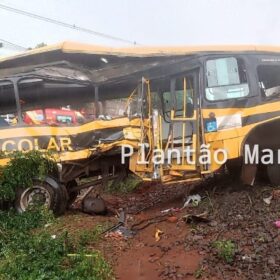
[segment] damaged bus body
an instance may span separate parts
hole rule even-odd
[[[231,171],[235,172],[242,169],[242,179],[247,184],[253,185],[259,161],[244,164],[244,147],[252,148],[257,145],[262,149],[270,149],[275,153],[280,147],[280,139],[276,132],[280,125],[279,97],[280,91],[280,48],[258,47],[222,47],[155,49],[114,49],[69,43],[64,43],[56,46],[47,47],[0,60],[0,126],[1,130],[0,141],[1,150],[5,156],[0,160],[1,166],[7,163],[9,151],[50,150],[55,152],[58,165],[57,177],[47,177],[45,182],[19,194],[17,207],[21,212],[27,207],[32,197],[32,192],[44,191],[45,183],[54,190],[63,189],[52,199],[56,199],[49,205],[59,205],[61,201],[73,202],[79,190],[100,183],[106,184],[108,180],[119,179],[129,170],[144,180],[148,181],[157,180],[163,183],[182,182],[191,182],[210,176],[225,166]],[[280,177],[277,163],[271,163],[266,166],[268,176],[273,184],[280,184]],[[92,177],[94,181],[77,185],[76,179]],[[59,207],[53,211],[63,213],[65,207]]]

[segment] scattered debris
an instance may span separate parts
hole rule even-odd
[[[109,238],[117,240],[123,240],[124,238],[123,234],[119,231],[117,230],[118,231],[111,232],[107,232],[105,236],[107,238]]]
[[[82,195],[78,196],[76,200],[75,199],[75,204],[80,204],[84,199],[86,197],[91,193],[94,188],[94,186],[92,186],[88,188]]]
[[[187,207],[191,204],[193,205],[191,206],[198,206],[201,201],[201,196],[198,194],[194,195],[192,195],[187,197],[187,199],[182,208],[183,209]]]
[[[278,220],[274,222],[275,226],[278,228],[280,228],[280,220]]]
[[[166,215],[166,214],[164,215],[156,216],[152,218],[146,219],[136,223],[131,226],[131,230],[136,231],[142,230],[146,228],[152,224],[157,224],[167,220]]]
[[[114,232],[118,232],[122,234],[122,236],[124,236],[126,238],[130,238],[134,237],[135,233],[136,234],[135,232],[131,230],[126,227],[122,226],[121,226]]]
[[[264,202],[268,205],[272,204],[271,203],[271,199],[272,201],[273,196],[269,196],[269,197],[263,199]]]
[[[252,257],[247,255],[243,255],[245,256],[242,256],[242,260],[245,261],[251,262],[252,261]]]
[[[119,215],[119,220],[117,224],[110,227],[101,233],[104,234],[108,232],[112,232],[115,231],[122,226],[125,226],[126,220],[126,214],[124,210],[122,209],[121,209],[119,214],[118,217]]]
[[[178,212],[182,210],[179,208],[167,208],[169,209],[162,210],[161,213],[166,214],[172,212]]]
[[[187,223],[208,223],[212,222],[210,220],[206,218],[207,212],[202,213],[197,215],[187,215],[183,217],[183,220]]]
[[[122,209],[120,209],[118,213],[119,219],[119,223],[123,223],[121,224],[125,225],[127,217],[126,212]]]
[[[114,269],[119,279],[193,279],[198,276],[202,279],[278,279],[280,275],[279,270],[280,257],[279,250],[280,229],[276,228],[275,221],[280,220],[280,203],[276,199],[280,193],[278,189],[274,189],[267,185],[257,185],[253,188],[245,188],[237,183],[226,180],[219,183],[215,180],[212,184],[216,187],[212,191],[209,182],[195,191],[201,195],[201,201],[198,207],[187,207],[183,210],[176,208],[182,206],[183,193],[186,187],[182,186],[180,191],[178,184],[171,188],[159,185],[140,188],[136,193],[123,195],[117,199],[111,195],[104,198],[112,204],[115,210],[125,206],[126,212],[119,211],[117,223],[121,220],[125,223],[106,235],[108,239],[101,239],[102,244],[101,248],[114,264]],[[131,239],[125,234],[127,229],[137,233],[137,237]],[[85,215],[90,224],[96,219],[104,221],[105,217],[92,217]],[[159,235],[160,241],[156,242],[155,238],[156,229],[164,231],[164,235]],[[185,225],[181,217],[187,214],[186,220],[195,224]],[[262,199],[273,196],[269,207]],[[148,208],[154,206],[143,213],[136,215],[139,209]],[[171,224],[172,217],[177,217],[179,222]],[[129,220],[129,214],[133,214],[133,219]],[[108,217],[109,221],[114,221],[112,217]],[[127,216],[124,220],[125,212]]]
[[[158,229],[156,229],[155,236],[155,240],[156,242],[160,241],[161,237],[161,236],[163,233],[164,232]]]

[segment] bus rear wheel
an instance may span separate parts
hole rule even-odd
[[[267,165],[267,173],[270,183],[274,186],[280,186],[280,171],[279,164],[276,162],[272,163],[274,164]]]
[[[65,186],[61,185],[54,179],[50,177],[46,177],[43,181],[36,179],[33,180],[33,185],[28,188],[23,188],[19,187],[16,192],[15,207],[18,212],[23,212],[30,208],[37,206],[45,206],[47,209],[52,210],[55,215],[60,215],[64,213],[66,209],[68,198],[67,192]]]

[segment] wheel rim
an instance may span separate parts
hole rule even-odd
[[[45,206],[50,209],[51,203],[51,195],[48,191],[47,189],[42,186],[38,185],[37,185],[30,188],[27,188],[22,194],[20,198],[20,206],[23,211],[25,211],[28,207],[37,205],[40,206]]]

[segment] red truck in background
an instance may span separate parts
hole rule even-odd
[[[46,108],[48,109],[43,109],[25,112],[23,119],[25,123],[31,125],[35,124],[40,125],[40,124],[55,125],[62,125],[81,124],[85,122],[85,119],[83,115],[78,111],[72,110],[65,108],[58,109],[56,108]]]

